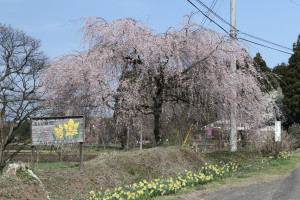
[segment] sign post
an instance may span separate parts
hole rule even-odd
[[[280,142],[281,140],[281,121],[275,121],[275,142]]]
[[[34,146],[31,146],[31,168],[34,169]]]
[[[80,164],[80,169],[84,168],[83,167],[83,144],[85,136],[85,120],[84,116],[67,116],[63,117],[41,117],[31,118],[31,163],[32,169],[34,166],[34,146],[45,145],[55,145],[64,144],[79,143],[80,149],[80,156],[79,160]]]
[[[80,170],[84,169],[83,168],[83,142],[80,142],[80,162],[79,167],[80,165]]]

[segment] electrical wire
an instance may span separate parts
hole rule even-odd
[[[262,41],[273,45],[276,46],[289,50],[293,51],[291,50],[293,49],[280,45],[273,42],[268,41],[264,39],[251,35],[243,32],[238,32],[242,34],[256,39]]]
[[[186,0],[192,5],[200,12],[207,18],[212,22],[215,24],[226,33],[229,34],[229,32],[221,26],[208,16],[202,11],[193,3],[189,0]]]
[[[291,2],[296,5],[300,7],[300,3],[299,5],[298,3],[293,1],[294,0],[288,0]]]
[[[292,50],[291,48],[285,47],[281,45],[265,40],[256,36],[251,35],[240,31],[238,30],[225,20],[214,12],[209,8],[202,2],[198,0],[195,0],[199,3],[206,8],[218,18],[225,23],[232,27],[238,32],[244,35],[254,38],[258,40],[278,46],[285,49]],[[250,43],[261,46],[267,48],[277,51],[287,54],[291,55],[293,54],[285,51],[284,51],[271,47],[255,42],[244,38],[237,38],[237,40],[243,40]],[[192,5],[207,18],[212,22],[218,26],[220,28],[226,33],[230,35],[228,31],[225,30],[222,26],[217,23],[202,11],[194,4],[189,0],[186,0]],[[300,6],[300,4],[298,4],[295,2],[291,0],[288,0],[291,2],[299,6]],[[293,119],[287,114],[288,117],[295,123]],[[223,3],[224,0],[221,2]]]
[[[204,7],[214,15],[220,20],[224,23],[230,26],[232,26],[230,23],[225,20],[212,10],[206,5],[201,1],[199,0],[195,0]],[[239,31],[237,29],[234,30]]]
[[[222,1],[219,5],[219,6],[215,12],[219,12],[218,11],[221,7],[224,2],[224,0],[222,0]],[[209,22],[207,26],[208,27],[209,26],[211,22]]]
[[[204,24],[207,19],[204,15],[203,18],[200,24],[201,24],[201,26],[202,28]],[[210,9],[212,9],[214,4],[216,0],[213,0],[212,5],[211,3]],[[208,17],[210,15],[210,11],[208,11],[207,13]]]
[[[284,51],[271,47],[261,44],[260,44],[256,42],[251,41],[243,38],[236,38],[239,40],[243,40],[257,45],[267,48],[278,51],[284,53],[291,55],[292,55],[294,54]]]
[[[221,17],[207,6],[201,1],[199,0],[195,0],[204,7],[214,15],[220,20],[224,23],[228,25],[232,28],[235,29],[236,32],[242,34],[256,39],[264,42],[267,43],[280,47],[285,49],[293,51],[292,50],[292,49],[273,42],[268,41],[264,39],[258,37],[244,32],[242,32],[237,29],[224,19]]]
[[[267,48],[277,51],[287,54],[292,55],[291,53],[278,49],[271,47],[270,47],[266,45],[255,42],[244,38],[236,38],[239,40],[243,40],[250,43]],[[231,34],[224,28],[208,16],[202,11],[194,4],[189,0],[186,0],[192,5],[207,18],[212,22],[215,24],[226,33],[229,35]]]
[[[213,10],[215,6],[218,1],[219,0],[213,0],[212,5],[211,3],[210,9]],[[201,27],[204,27],[204,25],[206,22],[207,18],[205,16],[201,23]],[[208,17],[210,14],[210,10],[208,13]]]

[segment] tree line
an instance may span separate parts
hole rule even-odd
[[[300,35],[298,35],[297,41],[293,45],[293,53],[289,59],[287,64],[283,62],[279,64],[272,69],[267,66],[261,55],[257,53],[253,60],[257,69],[262,73],[263,77],[260,81],[264,86],[265,93],[274,90],[278,89],[282,90],[282,97],[279,102],[277,102],[281,110],[282,114],[281,118],[280,118],[283,124],[286,129],[293,124],[300,124]]]

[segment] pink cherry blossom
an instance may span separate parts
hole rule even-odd
[[[246,50],[247,46],[240,44],[230,45],[228,36],[206,29],[192,22],[191,16],[187,16],[188,22],[182,25],[181,29],[172,28],[163,34],[154,34],[152,30],[143,23],[132,19],[120,19],[108,23],[101,18],[89,18],[83,19],[84,24],[81,30],[83,35],[81,44],[86,50],[74,54],[61,56],[42,74],[41,79],[46,97],[50,106],[59,113],[59,109],[68,114],[84,114],[87,109],[90,113],[90,117],[103,118],[111,117],[114,113],[117,118],[115,126],[129,123],[129,118],[141,116],[150,115],[154,125],[154,132],[156,143],[160,138],[160,122],[163,116],[167,122],[174,114],[171,108],[175,103],[188,105],[186,113],[200,121],[202,117],[209,113],[213,112],[217,119],[228,120],[231,106],[235,108],[236,119],[241,123],[247,122],[250,127],[255,127],[264,120],[264,113],[276,110],[275,104],[266,99],[256,80],[257,73],[253,66],[252,60]],[[233,55],[237,59],[238,69],[234,74],[230,69],[230,59]],[[236,90],[238,94],[236,98],[232,95],[232,87]]]

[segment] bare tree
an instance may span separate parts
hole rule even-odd
[[[29,135],[24,138],[16,138],[14,134],[24,121],[34,114],[35,114],[38,109],[41,98],[37,91],[39,87],[37,81],[37,77],[41,71],[46,65],[47,58],[40,50],[40,41],[28,36],[22,31],[15,29],[8,25],[0,24],[0,175],[7,164],[24,146],[30,142]]]

